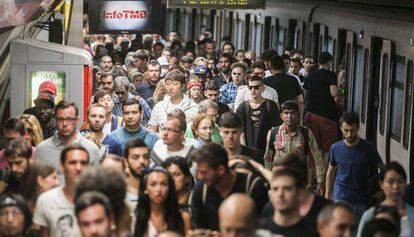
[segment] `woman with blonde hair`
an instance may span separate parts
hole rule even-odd
[[[201,147],[206,144],[212,142],[211,139],[215,125],[214,121],[211,117],[204,113],[200,114],[197,114],[194,118],[192,122],[191,128],[194,138],[197,140],[198,146],[197,148]]]
[[[39,122],[35,116],[28,114],[22,114],[19,118],[19,120],[23,122],[25,125],[26,133],[25,131],[24,139],[29,142],[32,146],[36,146],[41,142],[43,141],[43,136],[42,129]]]
[[[152,97],[148,98],[147,102],[149,106],[153,109],[156,103],[163,100],[165,95],[167,94],[167,89],[165,85],[165,81],[164,80],[160,80],[157,85]]]

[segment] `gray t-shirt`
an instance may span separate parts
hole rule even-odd
[[[74,204],[69,202],[65,196],[63,192],[63,187],[61,186],[41,194],[37,200],[36,207],[33,218],[33,222],[41,226],[47,227],[49,230],[49,236],[58,237],[77,237],[82,236],[78,225],[76,217],[74,213]]]
[[[35,159],[44,160],[51,164],[57,171],[59,179],[63,182],[63,175],[60,169],[60,157],[61,153],[65,146],[58,136],[58,131],[53,136],[42,142],[37,147],[35,155]],[[91,165],[95,165],[99,163],[101,156],[98,146],[89,140],[83,137],[78,131],[74,143],[82,145],[89,153],[89,162]]]

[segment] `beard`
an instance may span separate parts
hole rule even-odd
[[[104,126],[96,125],[94,125],[90,124],[89,127],[91,131],[95,133],[98,132],[102,131],[102,130]]]

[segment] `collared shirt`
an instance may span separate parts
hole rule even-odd
[[[225,84],[219,88],[220,92],[219,101],[223,103],[228,105],[231,110],[233,110],[234,106],[235,99],[237,95],[238,86],[233,82],[232,82]]]
[[[128,94],[128,98],[131,99],[138,97],[138,103],[141,105],[142,109],[143,117],[142,115],[141,125],[143,126],[147,126],[149,119],[150,121],[152,111],[148,104],[146,102],[142,97],[136,96],[129,92]],[[114,115],[119,117],[123,117],[122,103],[119,99],[119,97],[115,97],[114,100],[113,116]]]
[[[57,171],[59,177],[62,182],[63,180],[62,172],[60,170],[60,156],[62,151],[66,145],[60,140],[58,134],[58,130],[53,136],[48,139],[41,142],[38,146],[36,150],[35,159],[43,160],[47,162],[53,166]],[[100,152],[98,146],[91,141],[82,136],[78,130],[76,133],[76,138],[72,144],[79,144],[85,148],[88,152],[89,156],[89,163],[92,165],[97,165],[101,158]]]
[[[309,156],[310,158],[315,160],[316,169],[317,177],[317,182],[320,183],[324,182],[324,173],[325,169],[321,151],[318,146],[315,138],[310,129],[308,129],[308,139],[309,145],[308,154],[305,154],[305,144],[304,146],[305,139],[301,131],[301,127],[297,125],[296,131],[290,135],[287,133],[285,125],[280,125],[273,144],[268,144],[266,148],[265,159],[265,167],[271,169],[273,161],[275,161],[292,153],[296,155],[304,160]]]
[[[124,128],[125,127],[120,127],[112,132],[110,135],[112,137],[120,143],[122,147],[122,150],[124,150],[125,143],[130,139],[133,138],[139,138],[143,140],[148,147],[152,150],[155,144],[155,143],[159,138],[157,134],[151,131],[144,127],[140,127],[138,130],[134,131],[129,131]]]

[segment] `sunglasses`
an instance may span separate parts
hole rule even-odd
[[[262,85],[260,85],[250,86],[249,84],[248,89],[250,90],[254,90],[252,89],[259,90]]]

